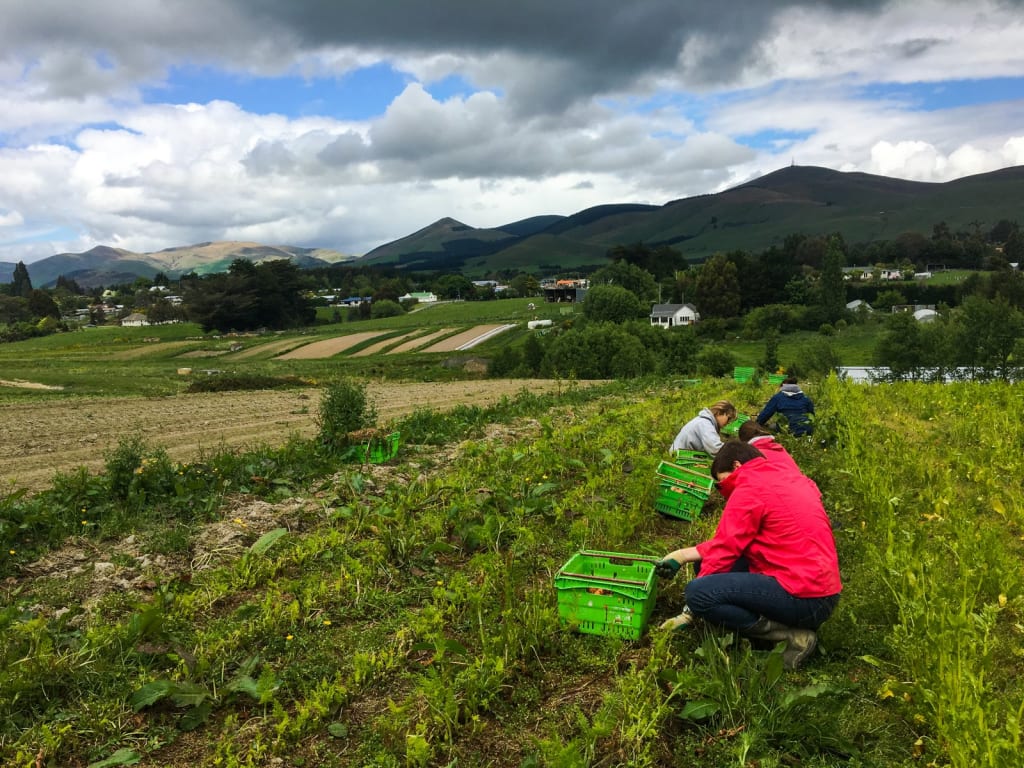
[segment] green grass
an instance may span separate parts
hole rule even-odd
[[[478,356],[486,357],[505,346],[523,341],[526,321],[549,318],[557,324],[572,316],[561,314],[567,307],[537,300],[507,299],[484,302],[448,302],[430,305],[398,317],[348,323],[321,325],[298,331],[252,336],[205,334],[194,323],[142,328],[99,327],[0,345],[0,370],[4,379],[19,379],[64,389],[51,391],[0,387],[0,402],[46,400],[74,396],[167,396],[181,393],[188,386],[188,377],[177,374],[180,368],[220,370],[235,376],[293,376],[322,382],[337,377],[342,360],[347,375],[398,380],[440,381],[471,377],[457,366],[444,366],[445,360]],[[353,358],[352,352],[413,330],[426,334],[446,327],[458,332],[479,324],[516,323],[517,327],[465,352],[380,354]],[[365,342],[334,358],[315,360],[279,360],[279,342],[292,340],[291,348],[323,339],[366,331],[380,332],[382,337]],[[852,325],[828,339],[844,365],[868,365],[880,324]],[[805,331],[782,335],[778,354],[783,365],[800,360],[804,346],[817,340],[818,334]],[[736,357],[738,365],[755,365],[764,355],[763,342],[736,338],[722,342]],[[242,353],[234,354],[229,351],[232,344],[242,344]]]
[[[821,629],[821,651],[798,673],[782,673],[780,655],[715,632],[661,633],[652,628],[680,609],[686,574],[660,584],[649,631],[637,642],[571,632],[558,624],[553,575],[579,548],[657,555],[712,535],[722,500],[718,498],[691,524],[654,515],[655,469],[678,425],[714,398],[729,397],[744,413],[760,406],[773,388],[711,380],[683,389],[670,382],[636,382],[542,398],[526,394],[492,408],[418,414],[395,426],[411,437],[393,464],[369,468],[328,461],[309,444],[215,459],[189,476],[216,497],[227,482],[247,484],[245,497],[225,495],[225,506],[191,506],[155,494],[142,501],[137,491],[179,476],[175,466],[152,461],[133,471],[144,447],[126,443],[111,461],[132,485],[120,493],[134,515],[116,513],[65,541],[85,567],[67,579],[24,574],[0,587],[0,763],[20,767],[84,764],[113,757],[171,768],[200,765],[346,765],[575,766],[589,765],[816,766],[1014,766],[1020,755],[1024,668],[1019,653],[1024,587],[1021,571],[1020,413],[1024,400],[1020,387],[992,384],[858,386],[829,381],[809,390],[819,407],[816,441],[783,440],[820,489],[835,526],[845,592],[837,610]],[[127,568],[143,576],[142,582],[116,588]],[[77,505],[68,510],[66,526],[79,526]]]

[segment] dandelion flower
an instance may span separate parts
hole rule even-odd
[[[290,641],[294,639],[293,635],[292,634],[288,634],[285,639],[287,640],[285,641]]]
[[[328,626],[332,625],[331,624],[331,620],[329,619],[324,619],[323,621],[323,625]]]

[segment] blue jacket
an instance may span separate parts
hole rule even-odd
[[[811,434],[814,430],[808,415],[815,413],[813,403],[797,384],[783,384],[780,389],[768,402],[757,417],[757,421],[763,425],[777,413],[786,423],[791,433],[795,436]]]

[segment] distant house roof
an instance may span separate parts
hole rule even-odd
[[[121,319],[121,325],[136,325],[141,326],[150,324],[146,315],[139,313],[132,313]]]
[[[657,304],[653,306],[650,315],[652,317],[673,317],[682,310],[686,310],[690,313],[696,315],[697,311],[695,306],[688,303],[682,304]]]

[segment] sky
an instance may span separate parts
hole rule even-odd
[[[0,261],[25,262],[105,244],[141,253],[220,239],[321,248],[358,256],[448,216],[474,227],[498,226],[538,215],[567,215],[605,203],[655,203],[724,190],[793,163],[936,183],[1024,163],[1024,0],[719,0],[147,0],[0,0]]]

